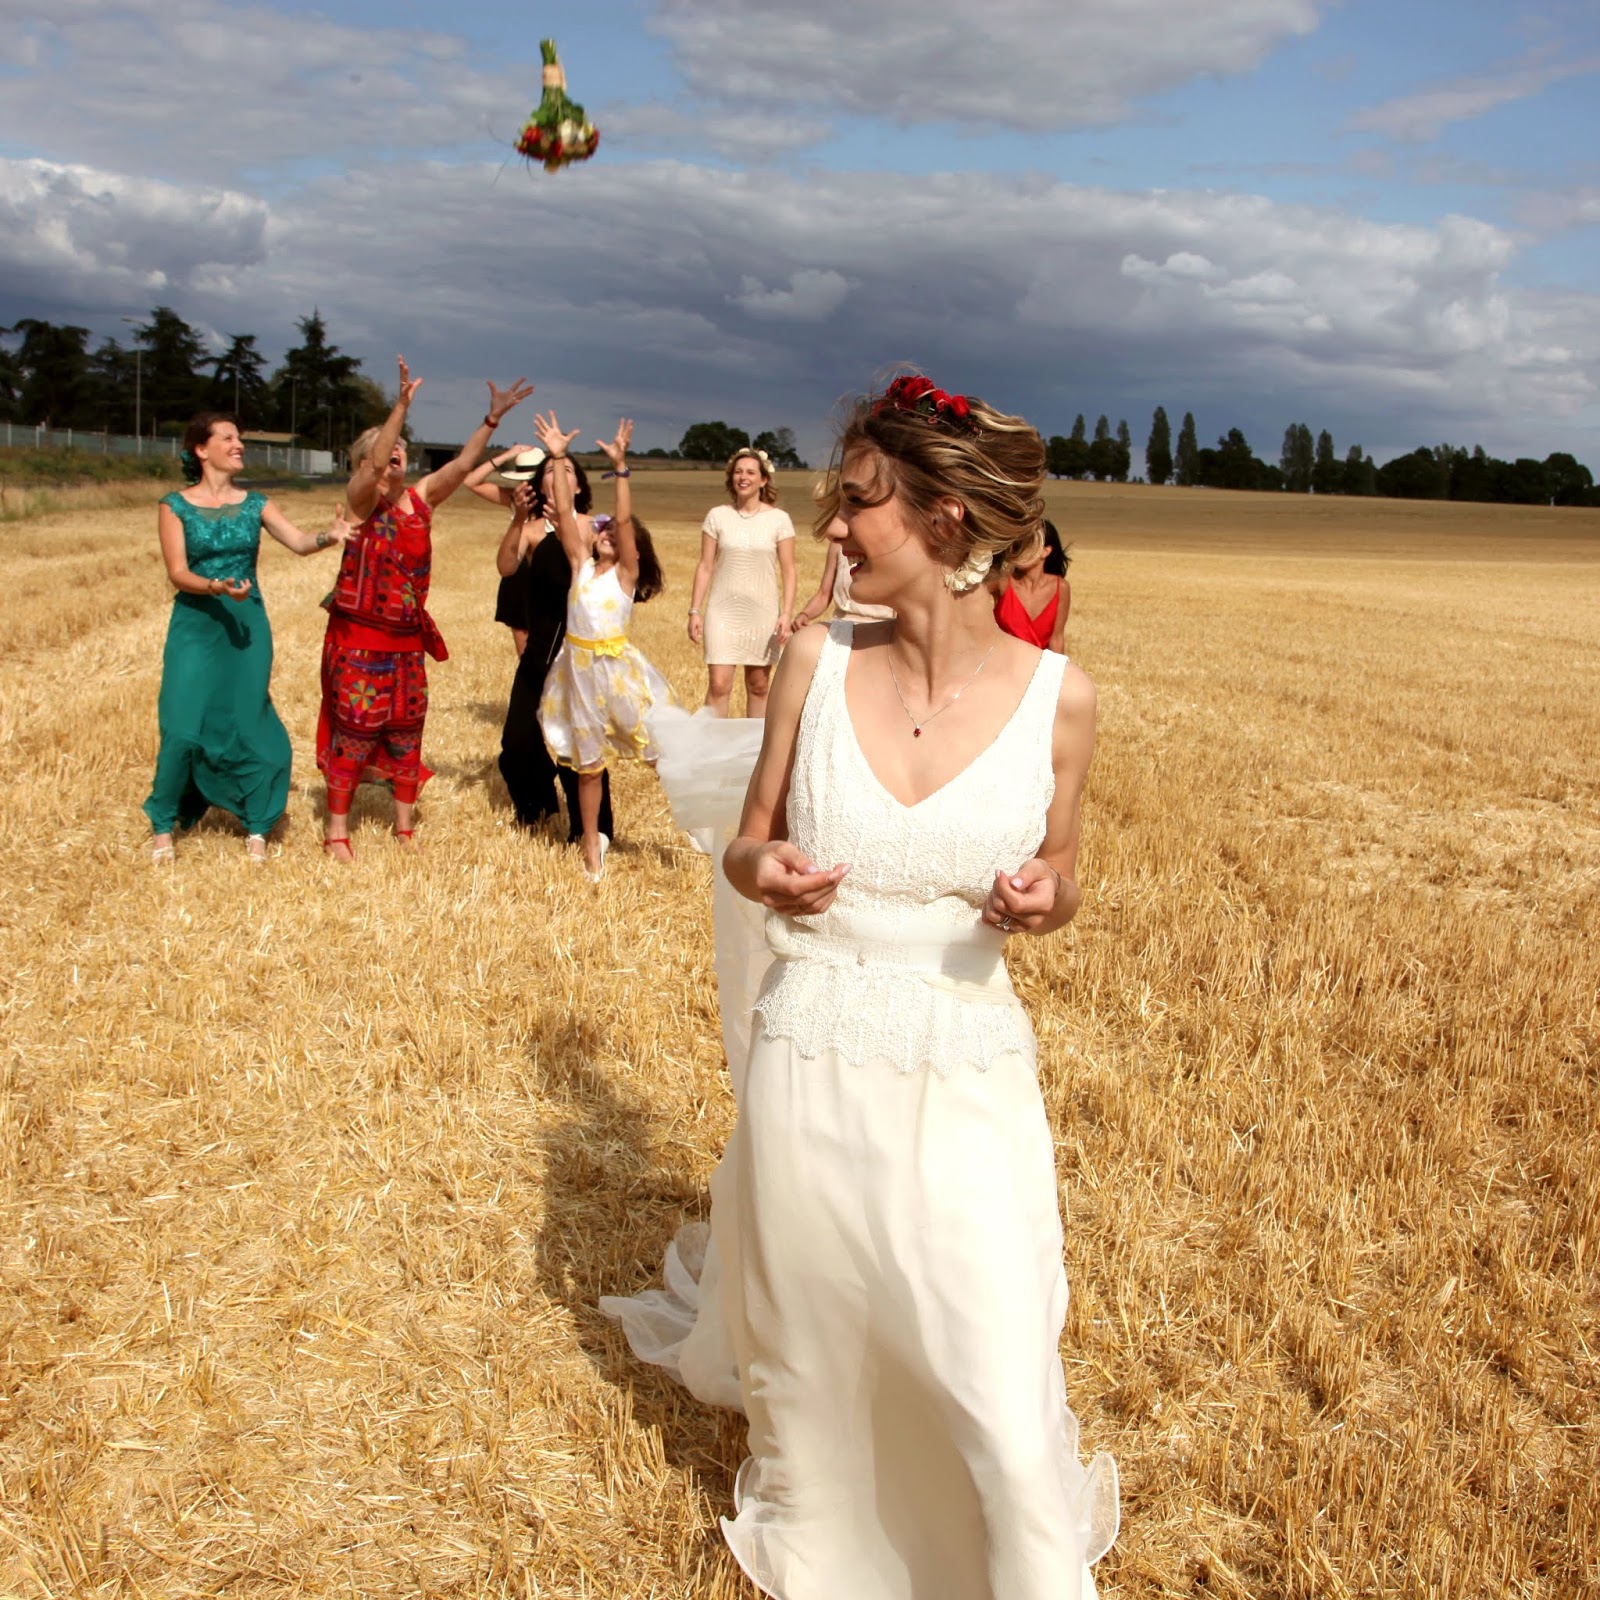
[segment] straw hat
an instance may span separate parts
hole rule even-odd
[[[527,482],[536,478],[546,459],[546,453],[541,447],[520,452],[506,465],[498,469],[501,477],[507,481],[518,482]]]

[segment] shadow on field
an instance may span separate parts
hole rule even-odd
[[[707,1215],[710,1200],[697,1173],[675,1153],[682,1147],[663,1130],[647,1099],[630,1090],[623,1065],[611,1071],[600,1060],[616,1054],[589,1020],[570,1013],[553,1022],[532,1047],[535,1083],[551,1107],[543,1137],[545,1213],[537,1251],[538,1275],[543,1293],[570,1311],[580,1347],[606,1382],[630,1391],[636,1423],[658,1431],[667,1462],[709,1476],[704,1488],[714,1502],[726,1499],[740,1458],[743,1419],[703,1406],[660,1370],[636,1361],[619,1330],[597,1310],[602,1294],[631,1294],[658,1283],[666,1247],[682,1223]]]
[[[499,728],[503,725],[506,717],[506,703],[504,699],[496,701],[474,701],[461,704],[457,709],[479,722]]]

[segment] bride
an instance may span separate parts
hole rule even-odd
[[[669,1253],[669,1291],[605,1302],[640,1354],[674,1368],[702,1398],[742,1405],[750,1448],[723,1531],[745,1573],[776,1600],[1063,1600],[1095,1594],[1089,1570],[1117,1533],[1116,1467],[1104,1454],[1083,1468],[1057,1349],[1067,1302],[1052,1142],[1037,1084],[1034,1036],[1002,962],[1008,937],[1049,935],[1075,915],[1080,800],[1094,740],[1094,688],[1079,668],[1000,632],[983,582],[993,569],[1031,558],[1040,541],[1044,445],[1023,420],[910,375],[858,403],[844,425],[817,525],[847,563],[854,596],[893,608],[894,620],[803,630],[781,658],[738,834],[722,859],[728,884],[764,908],[772,962],[751,1011],[749,1060],[734,1071],[740,1118],[712,1184],[711,1240],[698,1282],[689,1239]],[[663,1313],[676,1306],[693,1326],[678,1341],[663,1335]]]

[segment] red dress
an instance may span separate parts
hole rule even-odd
[[[995,606],[995,620],[1004,631],[1041,649],[1049,649],[1061,597],[1061,583],[1058,578],[1055,594],[1036,617],[1031,617],[1016,590],[1014,583],[1009,581]]]
[[[351,794],[361,781],[389,780],[399,801],[411,802],[432,773],[421,763],[420,748],[428,701],[425,654],[443,661],[448,653],[426,607],[431,570],[431,510],[415,491],[407,489],[402,504],[380,501],[344,550],[335,588],[323,603],[329,614],[322,661],[322,700],[318,726],[317,763],[327,779],[330,811],[348,811]]]

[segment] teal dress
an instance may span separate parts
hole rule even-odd
[[[243,600],[178,592],[175,598],[166,641],[158,706],[160,747],[152,790],[143,808],[157,834],[193,825],[211,805],[232,812],[252,834],[266,834],[286,810],[292,753],[289,738],[269,696],[274,643],[256,577],[264,495],[252,490],[240,504],[216,509],[194,507],[177,491],[162,500],[181,521],[189,570],[204,578],[251,580],[251,591]]]

